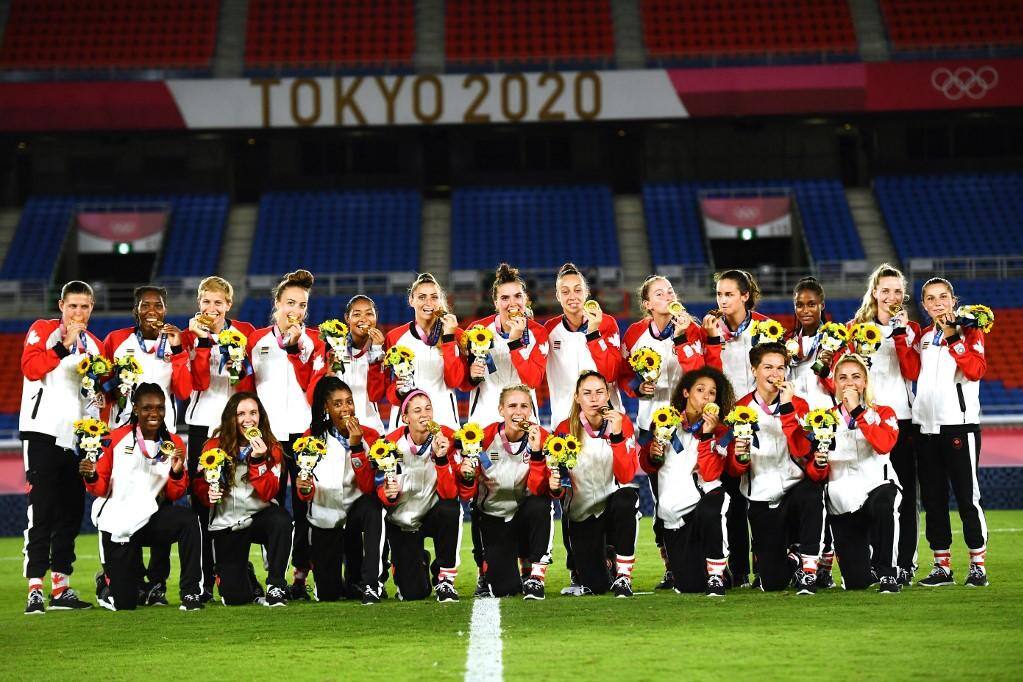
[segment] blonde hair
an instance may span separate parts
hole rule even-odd
[[[197,298],[200,300],[204,292],[222,293],[229,303],[233,301],[233,287],[227,280],[218,276],[210,276],[205,278],[199,283],[197,291]]]
[[[595,370],[584,370],[579,376],[576,382],[573,400],[570,411],[569,418],[569,433],[582,442],[583,430],[581,419],[582,408],[578,401],[574,398],[578,393],[582,383],[587,379],[594,376],[604,382],[605,388],[607,387],[607,381],[605,377]]]
[[[837,371],[839,366],[843,364],[850,363],[856,364],[863,370],[865,383],[863,398],[866,405],[871,408],[875,407],[874,398],[870,381],[870,371],[865,358],[858,354],[850,353],[841,357],[835,366],[833,377],[837,377]],[[838,398],[837,393],[837,382],[836,385],[836,399]]]
[[[899,279],[905,292],[908,285],[906,279],[901,271],[888,263],[881,263],[871,274],[868,278],[867,289],[863,297],[861,304],[854,317],[854,323],[863,323],[873,321],[877,316],[878,311],[876,299],[874,293],[879,285],[880,279],[887,277],[895,277]]]
[[[642,306],[642,303],[648,300],[650,287],[658,280],[662,280],[666,282],[671,286],[670,281],[664,276],[655,274],[648,277],[644,281],[640,286],[637,291],[638,298],[640,302],[641,313],[645,317],[652,317],[651,311]]]
[[[525,394],[530,398],[530,402],[532,403],[532,396],[531,389],[526,385],[522,383],[518,383],[516,384],[511,384],[504,387],[499,394],[499,405],[503,405],[506,395],[513,392],[521,392]]]

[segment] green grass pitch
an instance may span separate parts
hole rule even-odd
[[[572,679],[581,676],[616,680],[729,678],[738,679],[1022,679],[1023,670],[1023,511],[989,512],[991,533],[988,566],[992,584],[987,589],[913,587],[898,595],[832,590],[812,597],[733,590],[722,600],[668,593],[642,594],[629,601],[607,597],[568,598],[557,594],[567,580],[559,537],[545,602],[524,602],[516,597],[500,602],[505,679]],[[386,602],[371,608],[354,602],[293,604],[284,609],[211,606],[197,613],[177,610],[175,565],[167,607],[112,613],[95,607],[85,612],[54,612],[32,617],[23,616],[26,587],[21,575],[20,538],[0,538],[0,678],[7,679],[334,679],[458,679],[464,676],[475,571],[466,527],[458,586],[463,600],[456,604]],[[637,591],[650,591],[663,570],[653,544],[649,518],[642,521],[634,583]],[[79,558],[72,584],[92,600],[92,576],[98,567],[95,535],[78,538]],[[957,580],[965,578],[967,554],[958,534],[952,553]],[[930,557],[921,538],[923,573]]]

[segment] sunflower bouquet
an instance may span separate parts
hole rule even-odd
[[[217,336],[217,340],[221,354],[220,371],[227,370],[232,387],[252,371],[246,355],[247,340],[246,336],[234,329],[225,328]]]
[[[371,447],[369,451],[369,458],[375,468],[382,473],[383,473],[388,482],[392,482],[396,477],[398,472],[399,462],[396,445],[392,442],[384,438],[379,438]]]
[[[669,405],[660,408],[654,411],[651,421],[651,426],[656,440],[665,448],[672,438],[677,428],[681,422],[681,413],[674,407]]]
[[[472,463],[474,472],[479,462],[479,457],[483,450],[482,445],[483,431],[479,424],[472,422],[466,424],[454,434],[455,439],[461,444],[461,451],[464,457],[467,457]],[[467,482],[472,480],[472,477],[466,475]]]
[[[644,382],[655,382],[659,378],[660,374],[662,360],[660,354],[654,349],[647,347],[642,347],[635,350],[631,353],[628,361],[631,367]]]
[[[486,361],[493,346],[494,338],[493,332],[489,329],[481,325],[475,325],[466,331],[463,338],[466,340],[466,350],[477,360]]]
[[[966,305],[958,307],[955,312],[957,324],[965,328],[975,328],[979,329],[986,334],[992,330],[995,318],[994,312],[988,306],[976,304],[977,305]]]
[[[838,351],[849,342],[850,337],[848,328],[844,325],[833,322],[827,322],[821,326],[819,333],[821,337],[820,346],[823,350],[831,351],[833,353]],[[811,367],[812,371],[816,374],[820,374],[825,369],[825,363],[818,358]]]
[[[73,424],[73,428],[76,439],[76,451],[84,453],[84,457],[92,462],[96,462],[102,455],[102,448],[108,443],[102,438],[110,433],[107,424],[101,420],[89,417],[77,420]]]
[[[110,373],[113,367],[109,359],[99,354],[86,354],[80,359],[76,369],[80,377],[80,388],[81,396],[91,401],[97,396],[97,389],[103,377]]]
[[[781,342],[785,333],[784,327],[778,322],[772,319],[756,320],[751,323],[752,345],[754,346],[770,342]]]
[[[755,410],[747,406],[740,405],[733,408],[726,416],[724,421],[731,429],[732,436],[736,439],[750,441],[754,439],[755,433],[758,429],[758,416]],[[748,454],[739,460],[743,462],[748,461]]]
[[[306,480],[312,477],[315,467],[326,453],[327,449],[324,439],[313,436],[304,436],[294,441],[293,450],[299,471],[299,479]]]
[[[415,356],[414,352],[406,346],[396,345],[391,347],[386,351],[383,362],[384,366],[389,367],[395,378],[408,382],[411,379],[415,371],[415,367],[413,363]]]
[[[866,358],[870,356],[878,350],[883,342],[884,337],[879,326],[872,322],[856,323],[851,327],[850,334],[851,344],[856,353]]]
[[[568,471],[574,469],[578,462],[578,456],[581,449],[581,444],[577,438],[569,433],[563,436],[551,436],[545,441],[544,449],[548,466],[552,472],[557,471],[561,473],[564,481]]]
[[[337,319],[329,319],[319,325],[319,333],[329,347],[330,351],[331,371],[336,372],[344,372],[344,364],[342,358],[346,341],[349,334],[349,328],[345,323]]]
[[[815,452],[826,453],[834,448],[838,422],[834,413],[826,409],[816,409],[809,412],[805,418],[804,429],[808,432],[808,437],[815,447]]]
[[[208,484],[211,492],[220,492],[222,488],[221,483],[224,474],[224,470],[228,457],[227,453],[222,448],[213,448],[202,453],[199,460],[199,469],[202,471],[204,479]]]
[[[143,372],[143,368],[137,359],[131,355],[127,355],[120,358],[115,358],[113,365],[113,376],[104,386],[105,390],[117,390],[117,396],[116,401],[119,409],[123,411],[127,405],[129,398],[140,379]]]

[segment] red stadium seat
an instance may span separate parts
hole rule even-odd
[[[15,69],[106,70],[111,69],[210,69],[216,45],[219,4],[216,0],[91,0],[87,2],[67,2],[60,0],[13,0],[0,51],[0,68]]]
[[[0,333],[0,413],[10,413],[17,414],[20,410],[22,383],[22,376],[20,364],[24,338],[23,334]]]
[[[967,2],[952,0],[881,0],[880,5],[887,27],[891,46],[898,51],[915,51],[936,48],[956,48],[1017,47],[1023,45],[1023,8],[1016,0],[974,0]]]

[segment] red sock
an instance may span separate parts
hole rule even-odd
[[[52,585],[51,596],[55,598],[59,597],[65,591],[69,588],[69,575],[51,571],[51,581]]]
[[[818,557],[814,555],[800,555],[802,569],[805,573],[812,574],[816,574],[818,567]]]
[[[949,548],[945,550],[936,550],[933,552],[934,556],[934,564],[942,568],[947,571],[951,571],[951,553]]]
[[[985,565],[986,551],[986,546],[978,549],[970,549],[970,555],[971,565],[979,566],[983,570]]]
[[[712,559],[708,558],[706,561],[706,565],[708,576],[723,576],[727,565],[727,559]]]
[[[832,570],[834,558],[834,552],[825,552],[821,557],[818,568],[823,571],[828,571]]]
[[[35,589],[42,590],[43,586],[43,580],[40,578],[32,578],[28,580],[28,589],[30,592]]]
[[[616,572],[617,576],[624,576],[631,579],[635,561],[634,555],[628,556],[616,555]]]
[[[293,579],[295,583],[304,583],[308,575],[308,571],[297,569],[295,569],[293,573]]]
[[[533,563],[531,570],[531,578],[544,582],[547,569],[547,564]]]
[[[440,568],[438,572],[438,582],[442,582],[446,581],[453,584],[457,575],[457,568]]]

